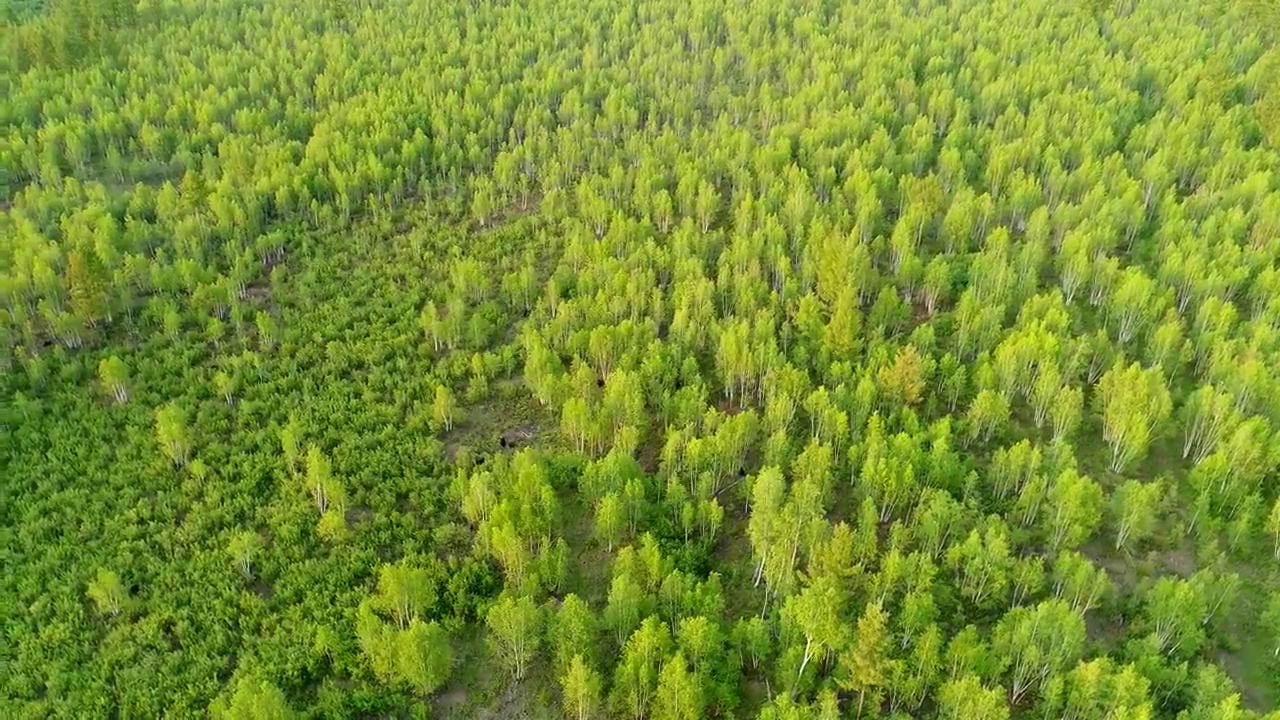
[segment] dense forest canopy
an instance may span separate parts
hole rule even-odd
[[[0,89],[0,717],[544,717],[691,720],[698,718],[1280,718],[1280,6],[1273,0],[990,0],[855,2],[779,0],[467,0],[54,0],[4,5]]]

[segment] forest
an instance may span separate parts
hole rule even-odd
[[[0,718],[318,718],[1150,720],[1280,720],[1280,4],[1274,0],[9,0],[0,7]]]

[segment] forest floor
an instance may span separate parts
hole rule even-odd
[[[523,447],[543,447],[554,443],[555,428],[553,419],[526,391],[520,376],[498,381],[496,397],[466,408],[462,411],[452,430],[443,436],[446,458],[452,461],[458,450],[465,447],[477,453],[511,452]]]
[[[1230,615],[1220,621],[1227,645],[1215,649],[1210,653],[1237,684],[1246,706],[1261,711],[1274,708],[1280,699],[1273,692],[1267,639],[1245,629],[1255,625],[1265,605],[1267,590],[1256,568],[1249,563],[1234,561],[1225,569],[1239,574],[1241,581],[1236,602]],[[1137,597],[1139,587],[1167,575],[1188,578],[1200,568],[1199,550],[1185,534],[1179,523],[1157,530],[1165,535],[1155,543],[1163,550],[1118,551],[1109,538],[1100,535],[1081,549],[1084,555],[1106,570],[1120,597]],[[1154,448],[1138,479],[1149,481],[1163,477],[1172,483],[1174,496],[1165,499],[1171,508],[1182,498],[1194,496],[1180,462],[1178,438],[1168,438]],[[1128,614],[1136,615],[1137,608],[1116,607],[1109,618],[1098,616],[1090,621],[1090,637],[1103,646],[1118,651]],[[1110,493],[1125,479],[1109,470],[1107,449],[1099,445],[1091,452],[1082,446],[1076,453],[1082,469],[1100,481]]]

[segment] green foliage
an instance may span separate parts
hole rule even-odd
[[[19,67],[47,65],[62,68],[75,64],[110,48],[118,32],[132,24],[137,17],[134,3],[123,0],[45,0],[43,11],[25,23],[5,28],[4,43],[15,53],[12,57]]]
[[[264,544],[261,537],[257,532],[247,530],[233,535],[228,546],[228,552],[236,566],[244,577],[249,578],[253,576],[253,562],[256,556],[262,551]]]
[[[696,720],[704,715],[704,700],[698,675],[690,671],[682,653],[679,651],[664,664],[660,672],[654,701],[653,716],[656,720]]]
[[[221,720],[286,720],[294,716],[282,691],[265,679],[243,676],[234,684],[234,691],[229,698],[218,698],[210,707],[210,715]]]
[[[120,358],[113,355],[99,362],[99,378],[104,388],[108,390],[117,403],[125,403],[129,397],[129,378],[128,369]]]
[[[596,615],[586,603],[575,594],[569,594],[562,601],[554,616],[548,619],[547,628],[548,644],[552,649],[556,667],[562,673],[567,673],[572,660],[580,657],[589,667],[596,656],[596,648],[598,625],[599,621]]]
[[[395,659],[397,675],[418,694],[424,696],[431,694],[446,681],[451,671],[452,655],[444,630],[435,623],[423,623],[414,619],[407,629],[400,632],[396,639]]]
[[[561,679],[561,689],[564,709],[566,717],[576,720],[589,720],[598,714],[601,704],[601,680],[598,674],[587,666],[581,655],[574,655]]]
[[[1113,494],[1111,500],[1111,513],[1116,534],[1115,549],[1126,549],[1135,543],[1141,543],[1152,536],[1159,524],[1159,512],[1163,487],[1160,482],[1144,483],[1134,480],[1126,480]]]
[[[456,402],[451,391],[442,385],[436,387],[432,409],[432,418],[436,427],[447,431],[452,430],[453,426]]]
[[[128,608],[129,602],[128,595],[118,576],[113,572],[103,569],[99,569],[94,580],[89,583],[86,594],[93,602],[99,612],[105,615],[117,616]]]
[[[54,0],[4,16],[0,160],[0,512],[6,572],[0,574],[0,715],[7,717],[260,717],[541,716],[654,718],[1019,717],[1253,717],[1277,704],[1274,564],[1279,552],[1280,203],[1275,2],[1109,2],[729,3],[722,0],[543,3]]]
[[[451,674],[453,655],[446,632],[435,622],[423,622],[414,617],[402,630],[389,626],[375,614],[371,602],[360,605],[356,625],[356,634],[360,647],[375,675],[386,682],[404,685],[420,696],[428,696],[441,686]]]
[[[1135,363],[1126,368],[1114,367],[1103,375],[1098,385],[1098,400],[1101,410],[1105,438],[1112,449],[1111,471],[1119,472],[1144,456],[1171,412],[1173,402],[1160,374],[1150,369],[1145,370]]]
[[[503,664],[509,667],[516,682],[524,679],[536,655],[541,636],[542,611],[528,595],[515,598],[508,595],[502,598],[490,608],[486,618],[495,652]]]
[[[436,597],[434,582],[427,570],[402,564],[397,565],[385,565],[379,570],[377,592],[372,599],[373,606],[392,617],[400,631],[405,629],[435,603]]]
[[[190,443],[185,416],[182,410],[173,402],[157,410],[155,414],[155,433],[161,449],[174,465],[180,468],[186,464],[190,453]]]
[[[889,645],[886,625],[887,617],[879,604],[869,604],[859,619],[852,640],[841,655],[839,661],[844,670],[843,679],[839,681],[842,688],[857,693],[858,699],[857,717],[861,717],[865,707],[868,691],[875,698],[886,679],[887,654]],[[873,701],[873,707],[880,702]]]
[[[999,688],[991,688],[983,685],[979,677],[971,674],[958,679],[949,681],[939,689],[939,717],[949,720],[1007,720],[1010,712]]]

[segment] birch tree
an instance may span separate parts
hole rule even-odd
[[[1145,455],[1172,411],[1172,400],[1159,370],[1145,369],[1135,363],[1126,368],[1116,365],[1102,377],[1098,384],[1097,395],[1103,419],[1104,438],[1113,450],[1110,468],[1113,472],[1120,472]]]
[[[512,673],[513,679],[518,682],[524,679],[537,651],[541,636],[542,611],[530,596],[524,595],[517,598],[507,595],[492,606],[486,615],[486,623],[490,631],[490,642],[503,663]]]

